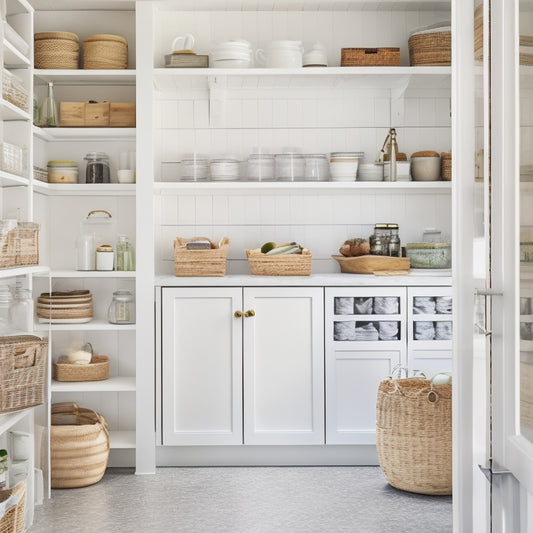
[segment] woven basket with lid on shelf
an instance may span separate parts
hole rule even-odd
[[[64,31],[53,31],[49,32],[42,32],[34,34],[34,62],[35,68],[42,69],[77,69],[79,62],[79,39],[77,35],[73,33]]]
[[[126,69],[128,61],[128,53],[127,40],[122,36],[110,34],[96,34],[88,37],[83,41],[82,50],[83,54],[82,63],[84,69]]]

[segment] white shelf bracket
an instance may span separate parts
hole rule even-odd
[[[209,121],[210,127],[222,127],[226,122],[226,101],[227,77],[214,75],[215,76],[208,76],[209,98]]]

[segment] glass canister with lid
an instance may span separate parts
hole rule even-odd
[[[304,154],[305,164],[305,181],[327,181],[329,178],[329,162],[326,154]]]
[[[274,172],[274,155],[265,152],[260,148],[254,148],[253,152],[249,155],[246,166],[246,179],[250,181],[274,181],[275,177]]]
[[[208,181],[209,165],[209,159],[206,155],[195,153],[190,153],[184,155],[180,163],[180,181]]]
[[[110,170],[109,157],[106,153],[100,152],[88,152],[84,158],[87,163],[86,166],[86,183],[96,184],[105,183],[110,183]]]
[[[134,324],[136,319],[135,314],[135,297],[130,291],[121,290],[113,292],[113,297],[108,309],[108,322],[115,324]]]
[[[235,155],[224,155],[211,159],[210,164],[210,177],[212,181],[237,181],[240,177],[240,162]]]
[[[305,171],[305,160],[302,154],[294,151],[287,151],[283,153],[275,155],[275,173],[277,181],[301,181],[304,179]]]

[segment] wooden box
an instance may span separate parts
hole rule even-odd
[[[101,103],[85,103],[85,114],[84,127],[109,127],[110,109],[110,104],[105,102]]]
[[[61,127],[135,127],[136,123],[136,103],[82,102],[61,102],[59,108],[59,123]]]
[[[110,103],[109,127],[130,127],[132,128],[136,126],[136,103]]]

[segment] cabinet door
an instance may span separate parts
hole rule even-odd
[[[244,293],[244,311],[253,310],[255,314],[244,318],[244,440],[245,444],[324,444],[323,329],[323,288],[245,288]]]
[[[235,311],[241,310],[242,292],[240,288],[162,288],[162,427],[163,445],[176,445],[242,444],[242,319],[234,317]]]
[[[326,444],[375,444],[375,407],[379,382],[391,374],[394,367],[400,364],[405,365],[406,345],[406,289],[402,287],[353,288],[326,288],[325,305],[326,390]]]

